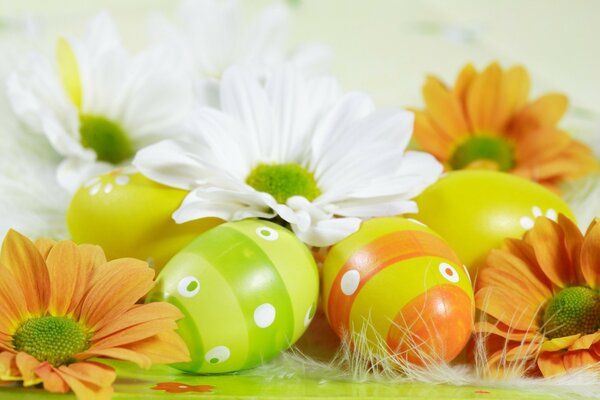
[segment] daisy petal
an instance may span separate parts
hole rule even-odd
[[[584,335],[582,336],[569,347],[569,351],[576,350],[587,350],[600,340],[600,332],[596,332],[596,333]]]
[[[48,254],[52,248],[56,243],[56,241],[43,238],[44,239],[39,239],[34,242],[34,243],[43,259],[46,260]]]
[[[473,132],[484,132],[488,133],[501,132],[501,127],[495,125],[494,117],[496,108],[498,103],[498,95],[501,82],[502,72],[497,63],[492,63],[480,74],[474,78],[472,83],[469,87],[466,104]]]
[[[445,132],[452,136],[456,141],[468,136],[469,129],[467,125],[461,104],[451,91],[446,88],[444,84],[434,77],[428,77],[423,89],[423,98],[429,114],[437,126],[443,127]]]
[[[310,226],[304,231],[300,231],[297,225],[292,225],[292,228],[297,237],[304,242],[310,245],[319,247],[330,246],[345,238],[358,230],[362,221],[357,218],[335,218],[326,220],[312,222]]]
[[[591,288],[596,289],[600,287],[600,224],[597,223],[589,229],[585,237],[581,250],[581,270],[586,282]]]
[[[561,350],[566,349],[573,345],[582,336],[579,334],[563,337],[552,339],[544,342],[541,349],[543,351],[555,352]]]

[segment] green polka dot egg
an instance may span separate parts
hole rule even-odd
[[[165,186],[152,181],[140,174],[133,168],[121,168],[98,176],[88,181],[74,194],[67,212],[67,224],[72,238],[75,242],[98,244],[103,248],[109,259],[132,257],[149,261],[158,271],[177,252],[203,232],[219,224],[222,220],[214,218],[207,218],[182,224],[175,223],[171,216],[187,195],[186,191]]]
[[[172,258],[157,278],[157,285],[148,298],[152,301],[167,301],[177,306],[185,316],[179,323],[179,331],[189,347],[192,359],[189,363],[174,365],[181,370],[194,373],[219,373],[236,371],[254,367],[273,358],[293,344],[304,332],[310,323],[316,310],[319,284],[318,272],[313,257],[304,244],[289,231],[281,226],[261,220],[245,220],[222,224],[202,234]]]

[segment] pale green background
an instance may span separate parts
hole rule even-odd
[[[600,0],[427,0],[415,1],[393,0],[296,0],[295,19],[292,29],[292,44],[308,41],[320,41],[330,45],[336,55],[333,70],[348,89],[361,89],[370,92],[381,105],[420,105],[420,89],[426,73],[433,73],[451,81],[466,61],[474,61],[477,66],[484,66],[491,60],[498,59],[505,65],[522,62],[531,70],[535,92],[554,90],[568,93],[575,108],[600,114],[600,44]],[[175,0],[112,0],[96,1],[74,0],[1,0],[0,14],[12,26],[19,22],[14,19],[29,16],[42,22],[41,33],[78,32],[83,28],[86,18],[103,9],[109,10],[118,20],[123,34],[133,47],[139,47],[145,40],[145,16],[152,11],[173,12],[177,5]],[[250,15],[275,0],[243,0]]]

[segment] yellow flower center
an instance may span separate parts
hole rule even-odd
[[[247,178],[246,183],[258,191],[269,193],[275,198],[278,203],[285,203],[288,198],[294,196],[302,196],[311,201],[318,197],[321,193],[313,174],[298,164],[290,163],[286,164],[260,164],[256,166]]]
[[[80,128],[81,144],[85,147],[96,151],[98,161],[105,161],[113,164],[117,164],[130,158],[134,152],[132,144],[129,138],[120,126],[102,116],[88,115],[80,115]]]
[[[514,150],[512,145],[506,140],[502,138],[493,136],[480,135],[471,137],[457,147],[450,160],[450,165],[454,170],[463,169],[476,164],[490,166],[490,162],[496,169],[502,171],[510,171],[515,165]]]
[[[39,361],[46,361],[55,366],[63,365],[75,361],[73,356],[89,348],[89,344],[91,336],[82,325],[68,317],[44,316],[46,317],[33,318],[26,321],[19,327],[13,336],[12,343],[16,351],[28,353]]]
[[[551,339],[578,334],[590,334],[596,332],[600,327],[600,294],[588,287],[578,286],[563,289],[549,301],[544,313],[543,320],[545,328],[545,335]]]

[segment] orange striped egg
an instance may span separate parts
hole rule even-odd
[[[340,337],[346,337],[356,344],[361,334],[361,343],[368,343],[369,351],[379,352],[385,346],[385,351],[417,364],[423,364],[423,359],[449,361],[455,358],[463,349],[471,335],[474,309],[472,285],[467,271],[454,252],[440,236],[422,224],[404,218],[375,218],[363,223],[360,230],[332,247],[323,265],[323,301],[324,309],[331,326]]]

